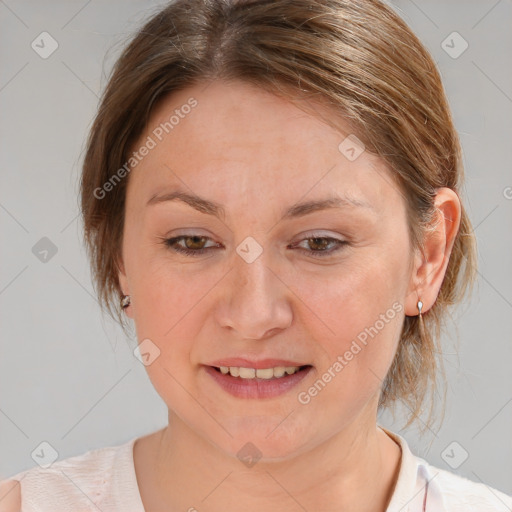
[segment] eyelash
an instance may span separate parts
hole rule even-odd
[[[216,247],[211,247],[193,250],[184,248],[176,245],[178,241],[189,238],[206,238],[207,240],[211,240],[210,238],[197,235],[183,235],[163,240],[164,245],[165,245],[175,252],[194,257],[200,256],[208,252]],[[348,242],[330,237],[319,237],[313,236],[302,239],[300,242],[310,240],[326,240],[332,242],[336,242],[337,246],[334,250],[320,250],[314,251],[300,248],[300,252],[307,252],[309,256],[316,258],[325,258],[340,250],[343,246],[348,244]],[[294,247],[298,244],[294,244]]]

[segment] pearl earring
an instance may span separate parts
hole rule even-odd
[[[130,295],[123,295],[120,302],[122,310],[123,309],[124,309],[130,305],[131,301]]]

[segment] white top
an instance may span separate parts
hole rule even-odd
[[[133,457],[133,446],[137,438],[133,438],[124,444],[96,449],[74,457],[55,462],[47,469],[37,467],[18,473],[8,479],[20,480],[21,488],[22,512],[56,512],[60,511],[101,512],[145,512],[137,483]],[[405,439],[398,435],[385,430],[401,447],[402,453],[399,475],[387,512],[512,512],[512,497],[481,483],[477,483],[430,465],[424,460],[412,454]]]

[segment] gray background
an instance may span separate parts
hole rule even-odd
[[[85,138],[111,66],[128,36],[163,2],[133,1],[0,1],[1,74],[0,79],[0,220],[2,232],[0,279],[1,342],[0,379],[0,478],[36,465],[30,455],[43,440],[52,444],[61,460],[97,447],[118,444],[165,426],[168,411],[133,354],[136,339],[127,340],[118,326],[99,313],[81,240],[77,193],[79,172]],[[409,442],[414,452],[439,467],[452,471],[512,494],[512,371],[512,282],[510,266],[512,249],[512,141],[512,68],[509,63],[512,46],[512,4],[511,0],[453,1],[448,2],[397,0],[392,4],[431,51],[440,69],[462,141],[467,176],[464,197],[479,242],[479,274],[472,300],[455,312],[444,341],[449,384],[446,420],[440,430],[427,431],[421,438],[417,427],[401,432],[400,410],[395,423],[388,413],[381,415],[382,424],[402,434]],[[41,58],[30,45],[42,31],[47,31],[58,43],[58,49],[46,59]],[[457,59],[447,53],[441,43],[456,30],[470,46]],[[58,248],[44,263],[31,250],[45,236]],[[452,53],[461,49],[462,40],[448,38]]]

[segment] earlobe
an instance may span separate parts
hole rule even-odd
[[[129,282],[126,272],[123,260],[121,254],[116,260],[117,264],[119,289],[120,289],[121,295],[119,298],[119,304],[122,310],[126,316],[133,319],[133,305],[131,305],[130,289]]]
[[[438,189],[434,204],[436,209],[436,214],[430,229],[424,235],[422,250],[417,251],[409,293],[407,297],[405,311],[407,316],[414,316],[418,315],[417,303],[419,299],[423,304],[422,314],[426,313],[435,303],[444,278],[455,239],[459,229],[461,216],[461,210],[460,201],[455,191],[444,187]]]

